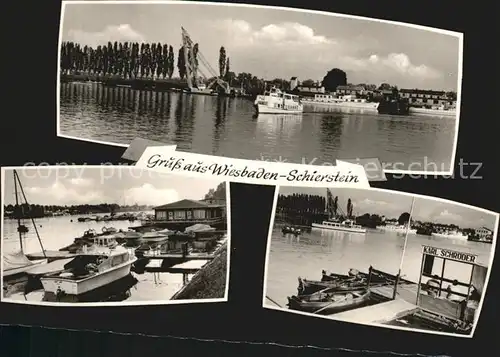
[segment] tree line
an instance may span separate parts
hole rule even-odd
[[[14,205],[12,204],[4,205],[4,213],[6,217],[15,218],[40,218],[54,215],[60,213],[66,213],[72,215],[90,214],[111,213],[148,210],[152,206],[142,205],[120,205],[113,203],[90,204],[74,205],[44,205],[23,203],[23,204]]]
[[[4,216],[17,219],[41,218],[51,216],[55,213],[66,213],[72,215],[95,214],[127,212],[150,210],[154,206],[146,205],[140,205],[136,204],[132,205],[120,205],[116,203],[85,204],[75,205],[46,205],[23,203],[21,204],[10,204],[4,205]],[[213,199],[226,200],[226,190],[225,182],[223,182],[214,189],[210,189],[208,193],[204,197],[204,199]]]

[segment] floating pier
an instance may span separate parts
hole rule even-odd
[[[152,260],[176,259],[185,261],[196,260],[212,260],[215,256],[211,254],[189,254],[185,255],[181,253],[147,254],[146,252],[142,257],[142,258]]]
[[[377,304],[340,313],[334,315],[336,319],[339,319],[351,322],[363,324],[370,323],[378,323],[383,324],[410,314],[416,312],[419,308],[415,305],[406,301],[397,298],[397,299]]]

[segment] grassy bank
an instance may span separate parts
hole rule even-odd
[[[199,271],[195,274],[189,283],[173,296],[171,300],[200,299],[205,299],[224,298],[226,288],[227,266],[227,261],[228,257],[227,252],[227,242],[218,250],[214,259],[208,263]]]

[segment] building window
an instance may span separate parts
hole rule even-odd
[[[194,218],[197,219],[204,219],[206,218],[206,214],[205,210],[201,209],[197,209],[193,211]]]
[[[439,104],[439,100],[436,99],[432,102],[435,104]]]
[[[174,218],[174,216],[173,211],[168,211],[168,220],[173,220]]]
[[[193,218],[193,212],[191,210],[187,210],[189,211],[186,211],[187,219],[190,220]]]
[[[174,216],[176,220],[181,220],[186,218],[186,216],[185,211],[179,210],[178,211],[174,211]]]

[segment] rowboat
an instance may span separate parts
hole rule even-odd
[[[351,290],[357,288],[363,288],[367,286],[367,282],[366,279],[358,279],[355,277],[350,277],[343,279],[327,281],[322,281],[303,279],[300,277],[298,277],[299,283],[297,290],[298,292],[298,296],[309,295],[325,289],[334,289],[338,291],[342,291]]]
[[[329,315],[344,311],[350,310],[361,306],[367,303],[370,298],[370,290],[366,289],[362,289],[345,291],[336,291],[333,289],[327,289],[310,295],[300,296],[294,296],[288,297],[288,305],[289,309],[293,310],[319,314],[324,315]]]

